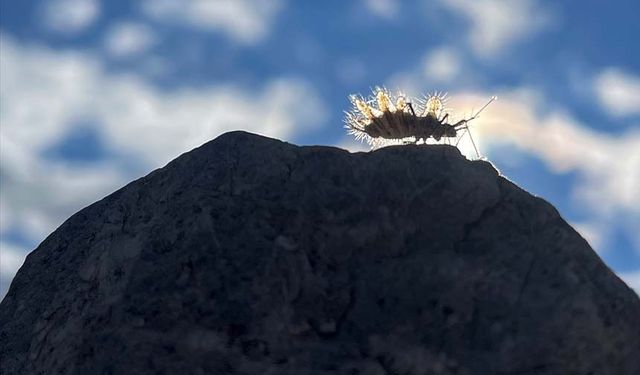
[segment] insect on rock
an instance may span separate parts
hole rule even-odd
[[[492,102],[497,99],[494,95],[482,108],[469,118],[458,121],[452,124],[448,123],[449,115],[445,110],[446,95],[441,95],[437,93],[425,97],[424,104],[414,108],[411,102],[407,100],[405,96],[400,94],[394,98],[384,89],[378,87],[374,92],[374,97],[366,99],[360,96],[352,95],[350,99],[353,106],[352,110],[346,113],[346,129],[359,140],[366,140],[374,148],[389,144],[425,143],[430,138],[436,141],[456,139],[456,147],[463,135],[468,133],[477,155],[481,156],[469,131],[468,123],[473,120]]]

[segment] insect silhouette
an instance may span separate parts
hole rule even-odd
[[[357,140],[366,140],[374,148],[390,144],[415,144],[420,142],[425,143],[430,138],[436,141],[443,140],[448,143],[454,138],[456,147],[464,134],[468,134],[478,157],[481,157],[469,130],[468,123],[473,120],[492,102],[497,99],[494,95],[484,106],[469,118],[458,121],[452,124],[448,123],[449,115],[445,109],[446,95],[441,95],[437,93],[426,96],[423,102],[418,101],[420,105],[415,110],[412,103],[405,96],[400,94],[394,98],[384,89],[377,87],[374,91],[374,97],[366,98],[356,95],[351,95],[350,99],[353,106],[352,110],[346,113],[345,126],[350,134],[354,135]]]

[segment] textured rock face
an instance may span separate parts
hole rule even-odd
[[[402,146],[355,154],[329,147],[299,147],[247,133],[232,132],[207,143],[72,216],[28,257],[0,307],[0,373],[100,374],[334,374],[640,374],[640,299],[603,264],[584,240],[543,200],[533,197],[500,176],[487,161],[468,161],[452,146]]]

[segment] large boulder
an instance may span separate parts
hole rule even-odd
[[[332,147],[301,147],[244,132],[231,132],[213,140],[73,215],[28,256],[0,307],[0,371],[4,374],[583,374],[640,374],[640,301],[635,293],[611,272],[581,236],[567,224],[550,204],[525,192],[503,177],[486,161],[468,161],[452,146],[397,146],[366,153],[352,153]]]

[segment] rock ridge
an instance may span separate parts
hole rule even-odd
[[[28,256],[0,307],[0,373],[44,373],[79,374],[92,373],[367,374],[640,374],[640,301],[635,293],[611,272],[580,235],[568,225],[550,204],[525,192],[499,174],[488,161],[467,161],[456,148],[444,145],[390,147],[362,154],[324,146],[299,146],[244,132],[229,132],[189,152],[73,215]]]

